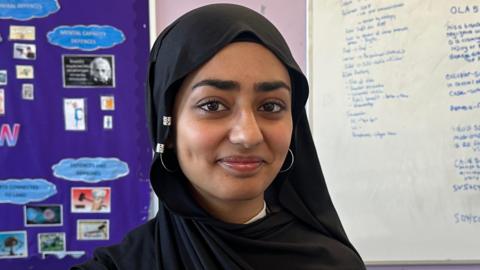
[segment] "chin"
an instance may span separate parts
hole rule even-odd
[[[221,200],[228,201],[242,201],[253,200],[263,195],[268,186],[262,185],[250,185],[246,183],[242,183],[246,185],[234,185],[230,186],[228,185],[222,186],[222,190],[218,190],[212,195]],[[239,180],[242,181],[249,181],[247,180]],[[253,180],[255,179],[250,179]]]
[[[219,199],[226,201],[244,201],[253,200],[259,197],[259,196],[263,195],[264,191],[263,189],[261,192],[255,191],[236,191],[223,194],[220,194]]]

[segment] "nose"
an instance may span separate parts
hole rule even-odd
[[[256,118],[254,113],[250,110],[243,110],[237,114],[239,115],[232,120],[233,122],[229,134],[229,138],[230,142],[234,144],[243,146],[245,148],[251,148],[259,144],[264,140],[263,135],[258,122]]]

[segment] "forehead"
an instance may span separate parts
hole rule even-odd
[[[284,65],[272,52],[262,45],[254,42],[235,42],[228,45],[215,54],[212,58],[189,75],[188,77],[207,77],[212,76],[218,79],[245,79],[268,80],[280,79],[289,81],[288,71]]]
[[[93,62],[94,66],[104,68],[108,68],[109,66],[109,64],[107,60],[99,59]]]

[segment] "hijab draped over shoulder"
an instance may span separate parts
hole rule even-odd
[[[128,234],[120,245],[95,250],[94,259],[77,269],[129,269],[142,270],[205,269],[209,270],[224,269],[365,269],[363,262],[347,238],[328,192],[311,135],[304,107],[308,96],[308,82],[292,56],[284,39],[275,27],[261,15],[245,7],[228,4],[213,4],[196,9],[182,16],[166,28],[157,39],[151,51],[147,83],[147,115],[153,147],[156,151],[152,165],[150,178],[152,186],[160,201],[158,216],[146,224]],[[225,46],[236,41],[256,42],[266,47],[285,65],[291,78],[292,98],[292,117],[294,126],[290,148],[295,156],[293,167],[286,172],[279,173],[264,195],[270,213],[264,218],[249,224],[229,224],[213,218],[197,204],[189,192],[188,181],[178,166],[174,150],[168,140],[173,131],[172,111],[176,92],[185,77],[210,59]],[[165,166],[176,170],[168,170],[161,164],[160,152]],[[292,161],[287,157],[286,166]]]

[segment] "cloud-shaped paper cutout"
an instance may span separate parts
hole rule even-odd
[[[89,183],[97,183],[103,181],[118,179],[129,174],[129,169],[128,164],[116,158],[106,158],[99,157],[95,158],[64,159],[52,166],[53,173],[55,177],[71,181],[81,181]]]
[[[18,0],[14,1],[10,0],[0,0],[0,19],[12,19],[24,21],[29,20],[35,18],[40,18],[45,17],[58,11],[60,7],[57,0]]]
[[[42,201],[48,198],[57,193],[56,186],[52,183],[44,179],[9,179],[5,180],[0,180],[0,203],[25,204],[31,202],[37,202]]]
[[[112,26],[87,25],[89,26],[81,25],[69,26],[63,25],[65,26],[58,26],[47,34],[48,43],[68,49],[77,49],[87,51],[91,51],[104,48],[110,48],[125,41],[125,36],[122,31]]]

